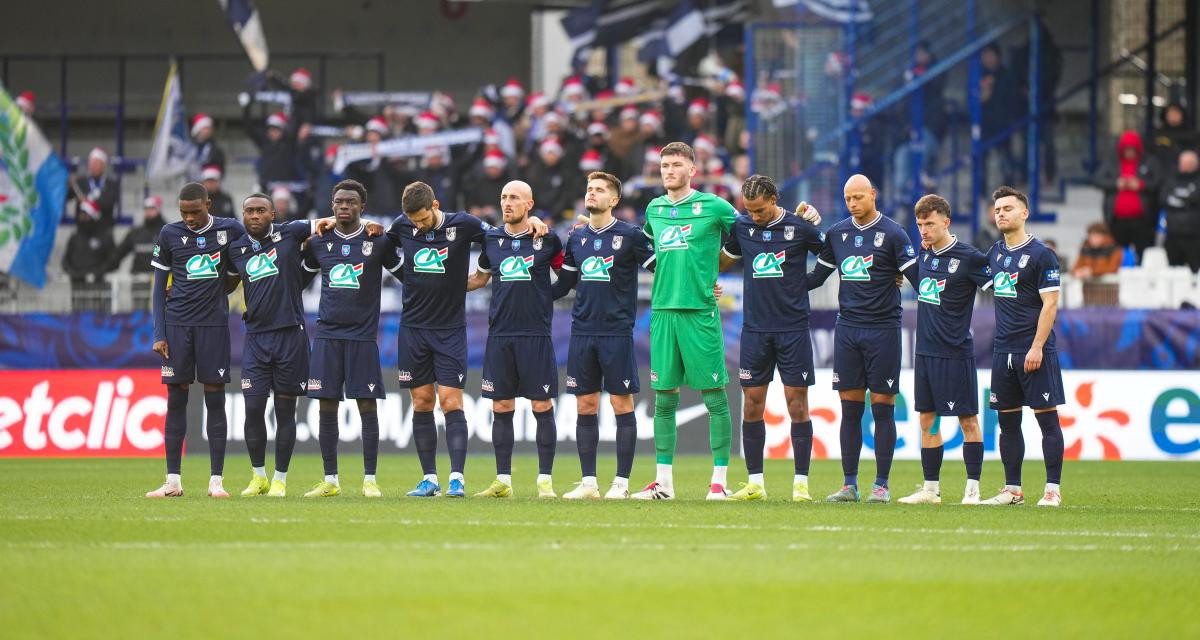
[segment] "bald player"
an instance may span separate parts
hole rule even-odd
[[[829,502],[859,502],[857,474],[864,433],[861,426],[868,389],[871,393],[871,408],[875,426],[874,440],[877,468],[875,481],[867,502],[890,503],[888,480],[897,436],[894,415],[895,396],[898,388],[901,359],[901,302],[896,280],[902,274],[916,289],[918,274],[916,252],[902,226],[877,211],[875,203],[877,193],[869,179],[857,173],[845,183],[844,198],[850,217],[833,224],[828,230],[814,270],[809,274],[809,290],[818,287],[836,270],[840,276],[839,311],[835,329],[833,388],[839,392],[842,411],[840,438],[844,483],[842,489],[826,497]]]
[[[516,396],[530,399],[535,419],[539,467],[536,489],[538,498],[555,498],[551,476],[557,438],[552,399],[557,395],[557,365],[551,335],[553,296],[550,270],[559,271],[563,263],[562,245],[557,235],[536,238],[532,236],[529,215],[534,203],[531,187],[523,181],[511,181],[503,187],[500,204],[504,225],[487,231],[478,263],[478,271],[468,280],[468,292],[492,283],[489,313],[489,329],[482,375],[482,396],[493,400],[492,439],[496,458],[497,478],[478,497],[506,498],[512,495],[511,462],[514,439],[513,421]]]

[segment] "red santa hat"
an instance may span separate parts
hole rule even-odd
[[[652,126],[657,129],[660,129],[662,125],[662,118],[654,111],[647,111],[640,116],[639,120],[639,124]]]
[[[555,136],[549,136],[543,140],[539,146],[539,154],[556,153],[561,156],[563,152],[563,147]]]
[[[716,151],[716,145],[714,140],[706,134],[700,134],[694,140],[692,146],[697,150],[704,150],[711,153]]]
[[[581,157],[579,167],[583,172],[600,171],[603,167],[603,161],[599,152],[595,150],[587,150]]]
[[[204,113],[197,113],[193,118],[191,126],[190,133],[192,136],[196,136],[199,132],[201,130],[207,127],[211,128],[214,124],[213,118]]]
[[[385,119],[381,116],[372,117],[366,124],[365,128],[368,132],[373,131],[383,136],[389,135],[390,129]]]
[[[544,115],[542,119],[545,124],[549,124],[552,122],[562,125],[564,123],[564,119],[562,115],[556,111],[549,111]]]
[[[507,164],[507,159],[501,151],[497,150],[490,150],[485,155],[483,162],[484,167],[491,168],[504,168]]]
[[[687,110],[688,115],[707,115],[709,110],[709,104],[707,100],[702,98],[697,98],[690,103]]]
[[[490,119],[494,116],[494,111],[490,103],[485,99],[481,97],[476,99],[470,108],[468,113],[470,117],[478,117],[486,119]]]
[[[32,111],[34,109],[35,101],[35,94],[31,91],[24,91],[17,96],[16,101],[17,104],[20,108]]]
[[[201,174],[201,181],[214,180],[220,180],[222,177],[221,169],[216,165],[208,165],[203,167]]]
[[[593,97],[597,100],[606,100],[615,98],[616,94],[612,91],[607,89],[599,92]]]
[[[310,88],[312,84],[312,77],[310,72],[304,67],[299,67],[291,73],[289,80],[291,84],[301,90],[306,90]]]
[[[652,147],[647,149],[644,155],[644,162],[658,164],[661,160],[661,147]]]
[[[731,98],[742,100],[745,98],[745,90],[743,85],[737,79],[733,79],[725,86],[725,95]]]
[[[267,118],[266,123],[268,127],[273,127],[283,129],[287,127],[288,121],[287,115],[283,111],[279,111],[272,114]]]
[[[426,111],[419,114],[415,120],[417,128],[437,128],[440,124],[440,120],[431,111]]]
[[[615,95],[624,96],[632,94],[636,88],[633,79],[629,77],[622,77],[614,86]]]
[[[865,93],[857,93],[852,96],[851,103],[851,107],[855,109],[865,109],[870,106],[872,100],[870,95]]]
[[[577,76],[571,76],[565,80],[562,90],[563,97],[577,96],[582,97],[586,95],[586,89],[581,78]]]
[[[291,200],[293,195],[291,191],[288,187],[280,185],[273,188],[271,194],[272,200],[277,201],[283,199]]]
[[[102,148],[98,147],[94,147],[88,154],[88,160],[97,159],[102,162],[107,163],[109,159],[108,155]]]
[[[637,107],[633,105],[625,106],[620,112],[619,117],[622,120],[638,120],[640,113]]]
[[[535,92],[530,95],[527,102],[527,106],[531,109],[535,109],[549,106],[550,100],[546,95],[540,92]]]
[[[587,126],[587,134],[590,136],[594,136],[598,135],[603,136],[607,136],[609,132],[608,126],[603,121],[595,121]]]
[[[500,136],[494,129],[490,128],[485,130],[483,137],[483,142],[485,145],[498,146],[500,143]]]
[[[522,98],[525,94],[525,90],[519,81],[515,78],[510,78],[502,87],[500,91],[501,96],[504,97]]]
[[[706,166],[706,170],[709,175],[716,177],[723,176],[725,173],[725,168],[723,163],[719,157],[714,157],[709,159]]]
[[[162,198],[159,196],[149,196],[144,199],[143,204],[143,208],[146,209],[154,208],[155,209],[162,209]]]

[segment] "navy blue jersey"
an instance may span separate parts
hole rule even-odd
[[[247,308],[243,316],[247,333],[265,332],[303,324],[303,308],[301,294],[303,289],[302,244],[313,232],[313,223],[306,219],[279,224],[273,224],[265,237],[259,240],[248,234],[230,244],[230,275],[241,276]]]
[[[226,326],[228,322],[228,303],[224,280],[229,268],[228,247],[245,234],[241,223],[230,219],[210,216],[209,223],[202,228],[193,231],[182,222],[166,224],[159,232],[153,252],[152,265],[171,274],[171,288],[166,301],[164,325]]]
[[[413,328],[444,329],[464,327],[466,286],[470,268],[470,255],[473,244],[482,242],[485,232],[492,227],[469,213],[442,212],[440,223],[430,231],[422,232],[405,216],[396,217],[387,232],[387,237],[403,251],[403,308],[401,318],[402,326]]]
[[[489,336],[550,336],[553,311],[553,303],[550,270],[559,268],[562,263],[562,244],[556,235],[550,234],[541,238],[532,238],[528,231],[515,235],[509,234],[504,227],[491,228],[486,234],[484,248],[479,257],[479,270],[491,272],[492,283],[489,313]]]
[[[992,285],[992,275],[986,256],[975,248],[952,237],[950,244],[939,251],[930,249],[922,251],[919,263],[918,316],[916,354],[945,357],[974,357],[973,340],[970,332],[976,289],[986,289]]]
[[[564,248],[562,269],[573,272],[577,279],[576,296],[572,310],[572,335],[613,336],[631,336],[636,315],[638,280],[638,267],[652,269],[656,258],[650,241],[638,227],[615,218],[601,230],[587,225],[573,232],[568,238]]]
[[[365,225],[347,236],[336,230],[309,241],[310,256],[305,259],[304,267],[311,272],[320,271],[322,284],[316,338],[368,341],[375,342],[377,338],[383,268],[394,274],[400,271],[401,261],[396,247],[387,236],[369,237]]]
[[[1031,236],[1023,243],[1010,249],[1001,238],[988,253],[988,261],[993,273],[993,292],[995,299],[995,334],[994,351],[998,353],[1019,353],[1027,351],[1032,345],[1042,305],[1041,293],[1060,290],[1060,267],[1056,253]],[[1055,335],[1052,329],[1042,350],[1055,351]]]
[[[827,230],[824,244],[817,262],[828,269],[837,270],[840,276],[838,324],[863,328],[900,327],[901,318],[900,292],[895,282],[896,277],[915,265],[916,253],[907,235],[901,226],[888,217],[878,214],[873,221],[860,227],[851,216],[834,224]],[[915,278],[915,271],[905,275]]]
[[[748,215],[738,215],[722,251],[731,258],[743,259],[743,326],[744,330],[774,332],[795,331],[808,328],[810,308],[806,277],[808,253],[818,254],[823,247],[824,235],[814,226],[794,214],[786,212],[764,226],[759,226]]]

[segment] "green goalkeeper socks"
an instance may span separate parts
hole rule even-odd
[[[679,393],[656,391],[655,396],[654,425],[654,436],[657,464],[672,464],[676,445],[676,412],[679,402]],[[726,411],[726,421],[728,424],[728,411]],[[728,444],[725,451],[728,458]]]
[[[709,428],[710,446],[713,454],[714,466],[720,467],[728,466],[730,457],[732,424],[725,389],[708,390],[702,394],[704,403],[709,413]],[[656,428],[657,426],[657,410],[656,412]]]

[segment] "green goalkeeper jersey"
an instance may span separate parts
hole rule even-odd
[[[694,190],[679,202],[673,202],[665,195],[656,198],[647,206],[644,234],[653,240],[656,256],[656,263],[652,291],[652,309],[713,309],[716,305],[713,290],[719,269],[719,254],[723,233],[731,230],[737,212],[729,202],[715,195]]]

